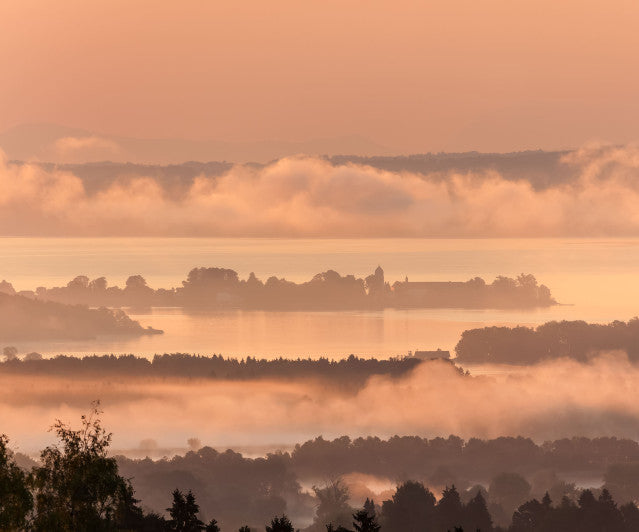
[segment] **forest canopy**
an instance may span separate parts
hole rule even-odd
[[[639,521],[639,511],[633,502],[639,494],[636,474],[639,445],[632,440],[571,438],[538,445],[525,438],[479,439],[394,437],[387,440],[371,437],[354,439],[343,437],[330,441],[320,437],[297,446],[292,452],[271,453],[264,457],[249,458],[231,450],[221,452],[209,447],[196,447],[185,455],[157,460],[136,460],[108,454],[112,435],[101,426],[99,402],[92,411],[82,417],[79,430],[58,420],[52,428],[59,442],[43,449],[37,462],[10,450],[8,437],[0,435],[0,527],[4,530],[37,531],[113,531],[180,532],[238,530],[248,532],[262,529],[283,532],[294,532],[293,521],[305,532],[407,532],[443,532],[448,530],[519,531],[634,531]],[[580,474],[604,477],[604,484],[586,490],[565,479]],[[393,487],[376,493],[366,486],[396,478]],[[316,483],[318,478],[329,476],[331,480]]]
[[[603,352],[619,350],[626,352],[631,361],[636,362],[639,358],[639,318],[633,318],[627,322],[615,321],[608,324],[588,323],[584,321],[552,321],[534,328],[520,326],[516,327],[486,327],[464,331],[455,349],[458,363],[475,364],[487,363],[525,365],[552,359],[569,358],[584,362]]]

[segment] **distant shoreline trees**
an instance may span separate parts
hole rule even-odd
[[[32,353],[21,358],[8,347],[7,352],[11,351],[11,356],[5,355],[5,361],[0,363],[0,373],[14,374],[79,376],[84,375],[120,375],[130,377],[179,377],[230,380],[284,379],[321,379],[350,387],[363,386],[370,377],[377,375],[398,378],[407,376],[418,366],[430,362],[410,357],[392,358],[388,359],[362,358],[351,355],[344,359],[332,360],[323,357],[318,359],[260,359],[253,357],[242,359],[224,357],[220,355],[205,356],[175,353],[171,354],[156,355],[151,359],[129,355],[110,355],[77,357],[60,355],[50,358],[37,357]],[[438,363],[454,365],[451,361],[438,359]]]
[[[85,276],[77,276],[65,286],[50,288],[40,287],[33,291],[19,292],[25,297],[39,300],[91,306],[122,307],[136,307],[169,306],[206,309],[282,310],[358,310],[392,308],[526,308],[551,306],[556,303],[547,287],[539,284],[533,275],[521,274],[516,279],[500,276],[489,284],[477,277],[465,282],[413,282],[408,279],[391,284],[386,281],[381,266],[364,279],[330,270],[317,274],[308,282],[296,283],[272,276],[264,282],[251,273],[246,280],[240,279],[236,271],[225,268],[200,268],[192,269],[180,287],[167,289],[149,287],[142,275],[129,276],[124,288],[109,285],[104,277],[91,280]],[[0,285],[0,292],[12,293],[13,288],[7,281]]]

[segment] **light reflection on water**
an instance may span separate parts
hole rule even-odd
[[[252,270],[263,280],[272,275],[297,281],[308,280],[313,274],[330,268],[364,277],[380,263],[388,280],[465,280],[478,275],[490,282],[497,275],[513,276],[528,271],[549,287],[558,301],[569,304],[528,311],[444,309],[324,312],[272,312],[250,311],[194,312],[166,308],[128,309],[134,320],[165,331],[165,335],[126,339],[101,338],[82,342],[36,342],[17,345],[21,352],[38,351],[45,354],[132,353],[147,355],[166,352],[219,353],[228,356],[341,357],[352,353],[363,356],[398,356],[415,349],[453,349],[464,329],[489,325],[536,325],[550,320],[575,319],[598,322],[629,319],[639,313],[639,239],[478,239],[474,240],[390,239],[299,240],[289,239],[165,239],[133,238],[71,239],[0,238],[0,277],[11,281],[18,290],[63,284],[76,275],[85,274],[92,278],[104,275],[111,283],[122,286],[128,274],[142,274],[153,287],[179,286],[189,270],[196,266],[234,267],[243,278]]]

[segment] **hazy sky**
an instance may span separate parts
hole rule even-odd
[[[324,0],[216,1],[3,0],[0,6],[0,131],[22,123],[49,122],[89,129],[111,135],[237,140],[283,139],[295,140],[356,134],[402,151],[499,150],[577,146],[588,140],[626,142],[639,139],[639,52],[639,3],[635,0],[486,0],[376,1]]]

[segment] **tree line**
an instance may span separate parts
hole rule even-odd
[[[296,283],[273,275],[264,282],[251,272],[247,279],[240,279],[236,270],[214,267],[192,268],[180,287],[152,289],[142,275],[132,275],[127,279],[124,287],[109,286],[105,276],[91,280],[85,275],[78,275],[63,287],[39,287],[34,291],[23,291],[18,293],[28,298],[71,304],[81,304],[93,307],[130,307],[175,306],[189,308],[239,309],[256,310],[332,310],[400,308],[410,307],[423,308],[452,307],[480,308],[541,307],[555,304],[548,287],[539,284],[532,274],[522,274],[515,278],[499,276],[490,284],[478,276],[465,282],[420,282],[398,281],[392,284],[386,281],[382,268],[378,267],[374,273],[364,278],[358,278],[353,275],[342,275],[332,269],[316,274],[308,282]],[[10,283],[3,281],[0,285],[0,292],[12,295],[16,292]]]
[[[125,475],[132,478],[137,493],[154,508],[162,508],[165,495],[173,486],[197,490],[202,507],[226,523],[237,523],[242,517],[258,523],[269,515],[290,511],[297,515],[312,516],[320,493],[311,499],[300,487],[313,479],[347,478],[354,473],[362,473],[378,479],[410,479],[423,482],[437,492],[455,484],[464,504],[481,490],[495,522],[506,527],[514,510],[521,504],[548,491],[553,500],[560,501],[566,496],[577,503],[580,491],[573,481],[578,477],[604,478],[604,485],[593,492],[597,494],[605,487],[618,500],[625,502],[639,499],[639,445],[636,441],[611,438],[575,438],[552,441],[537,445],[529,439],[504,437],[491,440],[473,439],[466,441],[456,437],[427,439],[417,437],[397,436],[387,440],[371,437],[353,439],[343,437],[330,441],[320,438],[298,445],[290,452],[269,453],[265,457],[247,458],[231,450],[219,452],[209,447],[203,447],[179,456],[152,461],[118,457],[118,462]],[[227,479],[223,485],[216,482],[218,478]]]
[[[626,322],[617,320],[607,324],[595,324],[582,321],[551,321],[534,328],[520,326],[514,327],[486,327],[464,331],[455,349],[458,362],[471,364],[486,363],[526,365],[552,359],[569,358],[584,362],[604,351],[622,350],[627,353],[629,359],[636,362],[639,358],[639,318],[635,317]]]
[[[607,487],[617,496],[623,496],[624,500],[639,499],[639,443],[635,440],[612,437],[587,438],[583,437],[562,438],[537,444],[530,438],[505,436],[492,439],[471,438],[466,440],[454,435],[429,439],[416,436],[396,436],[385,439],[373,436],[353,438],[344,436],[330,440],[320,437],[296,445],[291,452],[281,454],[299,477],[317,477],[328,474],[335,476],[356,472],[389,478],[405,476],[408,472],[433,484],[444,485],[454,483],[459,487],[467,487],[472,479],[490,479],[505,471],[515,472],[529,478],[539,471],[551,471],[564,476],[571,476],[581,472],[593,477],[609,474]],[[622,471],[633,472],[622,481]]]
[[[441,480],[428,482],[429,486],[442,482],[440,497],[421,481],[409,479],[421,476],[414,470],[407,480],[401,481],[392,495],[378,504],[368,498],[362,508],[351,506],[349,488],[339,476],[322,486],[313,486],[312,494],[302,490],[296,474],[290,467],[294,453],[275,453],[264,458],[248,459],[231,451],[221,453],[206,447],[181,457],[159,460],[133,460],[107,455],[112,436],[101,427],[98,404],[90,414],[82,417],[80,429],[76,430],[59,421],[53,427],[60,445],[47,447],[29,469],[9,450],[7,437],[0,437],[0,530],[61,531],[109,530],[154,531],[238,530],[245,532],[260,530],[293,531],[290,511],[303,523],[305,532],[420,531],[430,532],[468,530],[499,531],[629,531],[638,529],[639,512],[632,500],[638,498],[639,470],[636,456],[629,456],[628,468],[619,463],[607,469],[603,488],[584,490],[565,484],[561,490],[549,490],[537,498],[527,480],[519,473],[501,473],[492,478],[487,488],[479,484],[460,489],[440,472]],[[573,439],[573,452],[580,452],[585,463],[597,455],[602,462],[610,460],[601,454],[610,447],[621,454],[631,448],[616,441],[581,441]],[[495,444],[496,459],[504,448],[503,441]],[[305,519],[299,509],[305,506],[310,512]],[[436,445],[445,444],[447,440],[430,440]],[[591,456],[584,455],[583,449],[590,446]],[[619,506],[615,500],[629,501]],[[344,440],[335,443],[343,448]]]
[[[270,359],[259,359],[251,356],[241,359],[225,357],[221,355],[204,356],[177,353],[156,355],[151,359],[129,355],[95,355],[80,357],[60,355],[45,359],[32,353],[21,358],[15,349],[8,347],[5,351],[5,361],[0,364],[0,372],[22,374],[65,375],[122,375],[138,377],[185,377],[232,380],[273,379],[321,379],[350,386],[363,386],[369,378],[376,375],[398,378],[409,374],[418,366],[429,362],[409,357],[383,359],[363,358],[353,355],[337,360],[322,357],[318,359],[303,358],[293,359],[284,358]],[[451,365],[451,361],[440,361]]]

